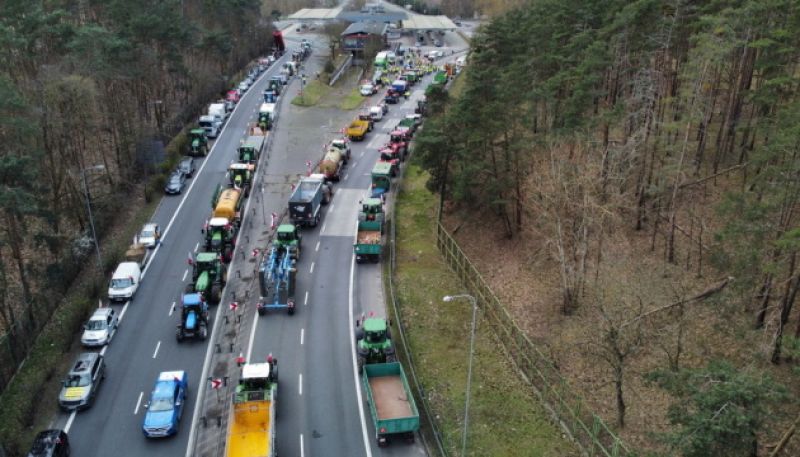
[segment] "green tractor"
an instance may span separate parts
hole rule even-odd
[[[273,246],[280,248],[287,247],[291,258],[296,261],[299,260],[301,249],[302,236],[297,227],[293,224],[281,224],[277,229],[276,236],[273,241]]]
[[[222,291],[227,281],[227,270],[220,258],[216,253],[210,252],[201,252],[196,255],[194,259],[190,259],[190,263],[193,267],[192,274],[192,281],[186,287],[185,293],[199,293],[209,303],[215,305],[220,303]]]
[[[238,188],[242,190],[245,198],[248,198],[251,191],[251,186],[255,171],[255,165],[250,163],[234,163],[229,166],[228,176],[229,182],[229,187],[234,188]]]
[[[205,130],[200,128],[190,130],[189,135],[189,154],[193,156],[205,156],[209,153],[208,145],[208,141]]]
[[[214,217],[207,221],[203,229],[205,236],[205,250],[220,255],[224,263],[229,263],[232,258],[237,230],[236,226],[223,217]]]
[[[379,222],[382,230],[385,218],[382,199],[378,198],[367,198],[360,201],[361,208],[358,214],[358,222],[371,221]]]
[[[357,345],[357,360],[359,373],[362,373],[364,364],[381,363],[388,363],[396,361],[396,353],[391,338],[391,332],[387,320],[382,318],[372,317],[367,318],[363,318],[356,323],[358,328],[356,333]]]

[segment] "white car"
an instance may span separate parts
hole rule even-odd
[[[118,327],[118,318],[114,310],[109,307],[103,307],[96,310],[84,326],[84,331],[81,337],[81,343],[85,346],[89,347],[105,345],[109,343],[115,334]]]
[[[372,84],[364,84],[360,86],[360,94],[364,96],[370,96],[376,93],[377,92],[376,87]]]
[[[242,95],[243,94],[249,89],[249,84],[246,82],[241,82],[239,86],[238,85],[238,89]]]
[[[146,223],[143,227],[138,236],[138,243],[143,245],[148,248],[154,248],[157,244],[160,238],[160,229],[158,224],[154,223]]]
[[[444,55],[443,51],[437,50],[431,50],[428,54],[428,58],[431,59],[435,59],[443,56]]]

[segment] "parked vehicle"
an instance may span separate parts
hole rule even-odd
[[[406,442],[414,443],[414,433],[420,429],[419,413],[402,366],[399,362],[364,364],[362,380],[376,436],[376,440],[379,447],[387,446],[391,437],[396,436],[404,438]]]
[[[292,224],[304,226],[316,227],[321,219],[321,207],[324,196],[323,187],[323,181],[316,179],[302,178],[296,186],[288,201],[289,218]]]
[[[168,179],[164,189],[166,194],[171,195],[180,194],[185,186],[186,182],[186,176],[180,171],[177,170],[171,174]]]
[[[62,388],[59,394],[59,405],[66,411],[85,409],[91,406],[96,396],[102,382],[105,377],[105,370],[104,357],[100,353],[88,352],[79,355],[71,367],[66,379],[62,383]]]
[[[360,374],[365,364],[396,362],[396,356],[395,349],[391,337],[391,331],[386,319],[371,316],[357,320],[356,340],[357,342],[357,363]]]
[[[379,262],[382,250],[383,214],[383,201],[379,198],[368,198],[361,202],[361,213],[365,217],[359,217],[358,221],[354,246],[354,251],[357,263],[362,263],[366,261]]]
[[[87,347],[103,346],[109,343],[115,334],[118,327],[118,318],[114,309],[109,307],[103,307],[95,310],[84,326],[84,330],[81,337],[81,343]]]
[[[233,188],[237,188],[243,191],[245,198],[249,197],[251,190],[252,183],[255,173],[255,164],[249,163],[235,163],[230,165],[227,173],[228,181],[228,185]]]
[[[373,95],[378,92],[377,91],[377,87],[370,83],[366,84],[364,84],[360,86],[360,94],[363,96],[369,96]]]
[[[282,34],[280,30],[274,30],[273,33],[273,40],[274,46],[279,54],[277,55],[282,55],[285,50],[285,46]]]
[[[272,126],[275,121],[275,117],[276,111],[274,102],[272,103],[265,103],[261,104],[258,115],[258,125],[261,129],[266,130],[270,130]]]
[[[189,259],[192,266],[192,279],[185,289],[185,293],[199,293],[210,305],[215,305],[220,302],[222,289],[224,288],[227,278],[227,270],[220,259],[218,254],[211,252],[201,252]]]
[[[144,435],[148,438],[160,438],[177,434],[186,399],[188,386],[188,377],[186,371],[166,371],[160,373],[157,379],[153,390],[148,401],[145,405],[146,411],[144,417],[142,428]]]
[[[240,100],[240,91],[235,89],[227,92],[226,97],[226,101],[233,102],[231,103],[237,104]]]
[[[218,136],[227,117],[228,113],[225,107],[225,103],[214,103],[209,105],[208,110],[206,115],[200,117],[199,122],[199,126],[205,130],[207,138],[215,138]]]
[[[192,157],[183,157],[179,163],[177,168],[185,177],[190,178],[194,175],[195,169],[194,161]]]
[[[190,130],[189,135],[189,154],[193,156],[206,156],[208,153],[208,137],[205,129],[200,128]]]
[[[142,228],[137,238],[137,242],[147,248],[153,248],[156,246],[160,239],[161,234],[159,224],[151,222],[145,224]]]
[[[347,127],[346,132],[348,138],[354,141],[359,141],[363,140],[370,129],[370,122],[359,119],[356,119]]]
[[[127,261],[119,264],[112,275],[108,291],[109,300],[113,302],[118,301],[124,301],[132,299],[139,287],[141,280],[141,271],[140,264],[136,262]]]
[[[243,199],[242,196],[243,190],[234,188],[223,188],[219,185],[212,201],[212,209],[213,207],[212,217],[217,218],[224,218],[232,225],[238,228],[241,222],[241,216],[240,211]]]
[[[70,457],[70,450],[69,439],[67,433],[60,429],[50,429],[39,432],[34,439],[33,443],[27,456],[30,457]]]
[[[239,162],[249,164],[256,166],[258,162],[260,155],[264,148],[267,133],[266,130],[262,130],[255,122],[248,125],[248,136],[240,145],[238,149]]]
[[[227,435],[225,450],[225,457],[275,457],[275,433],[276,405],[278,378],[277,360],[270,354],[266,363],[249,363],[244,365],[233,398],[229,413]]]
[[[383,162],[378,162],[373,168],[371,175],[371,197],[376,198],[384,198],[384,194],[389,192],[391,181],[391,164]]]

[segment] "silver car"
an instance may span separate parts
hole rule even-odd
[[[87,408],[93,403],[100,385],[105,376],[105,368],[104,359],[102,355],[98,353],[83,353],[78,356],[66,378],[62,383],[62,388],[59,394],[59,405],[66,410],[75,410]]]
[[[96,309],[84,327],[84,331],[81,338],[81,343],[85,346],[89,347],[102,346],[108,344],[116,333],[118,326],[118,318],[114,309],[107,307]]]
[[[155,223],[146,223],[143,227],[138,236],[138,242],[148,248],[152,248],[156,246],[160,238],[160,232],[159,225]]]

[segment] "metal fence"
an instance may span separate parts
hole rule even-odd
[[[485,325],[489,325],[492,331],[526,382],[531,386],[546,408],[558,423],[589,456],[605,456],[609,457],[630,456],[634,454],[612,430],[607,426],[603,420],[589,409],[582,398],[574,393],[548,357],[544,355],[519,327],[475,267],[437,217],[436,234],[437,246],[445,261],[459,278],[467,290],[475,297],[485,316]]]

